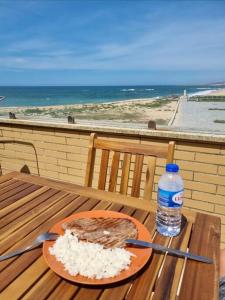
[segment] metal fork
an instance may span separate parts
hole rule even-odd
[[[45,241],[50,240],[56,240],[59,235],[57,233],[45,232],[37,237],[32,244],[26,247],[27,248],[20,249],[16,251],[0,256],[0,261],[6,260],[7,259],[18,255],[33,249],[40,245]]]

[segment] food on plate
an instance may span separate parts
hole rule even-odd
[[[122,270],[126,270],[131,263],[132,253],[123,248],[126,245],[125,240],[129,238],[137,239],[137,229],[135,224],[131,220],[124,218],[106,218],[100,217],[98,218],[83,218],[75,219],[71,221],[63,223],[61,226],[65,231],[64,235],[59,237],[54,244],[49,250],[50,254],[55,256],[57,260],[61,262],[68,273],[73,276],[80,275],[95,279],[102,279],[117,276]]]
[[[117,276],[122,270],[127,270],[131,262],[131,257],[135,255],[123,248],[113,247],[115,248],[104,248],[103,244],[90,242],[86,241],[80,241],[78,236],[73,230],[66,229],[64,235],[58,237],[53,246],[49,248],[50,254],[55,256],[57,260],[63,264],[65,269],[69,274],[73,276],[80,275],[85,276],[89,278],[101,279],[106,278]],[[130,224],[131,223],[127,222],[122,225],[124,226]],[[112,233],[112,231],[104,229],[106,231],[110,232],[110,236]],[[104,224],[103,219],[99,222]],[[122,223],[119,220],[118,223]],[[83,220],[81,223],[83,224]]]
[[[125,246],[125,240],[130,238],[135,239],[137,238],[137,229],[135,224],[131,220],[123,218],[105,218],[101,217],[99,218],[85,218],[75,219],[72,221],[63,223],[61,227],[65,230],[70,230],[74,234],[75,234],[80,241],[86,241],[92,243],[97,243],[103,245],[104,248],[123,247]]]

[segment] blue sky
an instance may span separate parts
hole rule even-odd
[[[0,0],[0,85],[100,85],[167,84],[196,84],[221,81],[225,81],[225,1],[201,1],[195,0],[191,1],[111,0],[104,1],[86,0],[41,0],[37,1],[25,0]]]

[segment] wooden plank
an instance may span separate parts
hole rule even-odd
[[[160,145],[162,146],[156,145],[151,145],[137,144],[125,142],[110,141],[101,139],[96,139],[94,143],[94,145],[96,149],[100,149],[116,151],[127,153],[137,154],[144,155],[150,155],[155,156],[161,158],[166,158],[167,156],[168,148],[168,144]]]
[[[119,212],[123,207],[123,205],[117,203],[113,203],[108,209],[110,211],[118,211]]]
[[[20,209],[14,212],[11,215],[7,216],[5,223],[6,224],[8,224],[2,228],[1,228],[0,232],[1,236],[1,241],[5,238],[7,238],[9,234],[11,234],[19,228],[33,219],[39,215],[45,210],[47,210],[53,205],[57,202],[66,197],[68,195],[64,192],[57,192],[59,193],[53,194],[51,198],[46,198],[46,200],[42,198],[41,201],[37,201],[37,199],[34,200],[36,201],[32,201],[26,205],[24,210]],[[11,219],[11,221],[9,224],[9,219]],[[36,206],[33,208],[34,204]]]
[[[92,209],[95,210],[105,210],[111,206],[112,204],[109,202],[105,201],[101,201]],[[90,198],[90,200],[94,200],[92,199]]]
[[[131,158],[131,154],[125,153],[124,156],[122,171],[121,179],[120,192],[121,194],[125,194],[126,195],[127,193],[129,177],[130,168]]]
[[[134,171],[133,179],[132,183],[132,187],[131,196],[135,197],[139,197],[140,193],[140,187],[142,171],[143,166],[143,162],[144,156],[142,155],[137,155],[136,157]]]
[[[97,135],[94,133],[93,132],[90,136],[89,146],[88,155],[87,163],[86,168],[85,182],[85,186],[90,187],[92,186],[93,175],[94,171],[95,158],[96,154],[96,149],[94,147],[94,140],[96,139]]]
[[[208,215],[197,213],[196,221],[192,233],[189,247],[189,251],[196,254],[206,256],[213,259],[214,264],[206,264],[199,262],[191,260],[187,260],[187,262],[179,296],[179,299],[186,300],[184,299],[203,300],[208,300],[218,299],[218,289],[219,281],[218,283],[219,273],[220,237],[220,219],[216,217]]]
[[[151,233],[152,234],[151,230],[152,226],[152,225],[149,224],[154,224],[155,222],[155,215],[144,210],[136,209],[134,214],[131,216],[135,218],[140,222],[143,223]]]
[[[93,288],[89,287],[91,288],[80,288],[79,290],[72,299],[77,300],[91,299],[92,300],[98,299],[101,293],[102,293],[102,289],[101,288],[91,287]]]
[[[17,187],[19,190],[19,187],[24,185],[24,182],[22,181],[15,181],[15,182],[1,189],[0,190],[0,201],[1,201],[5,200],[8,196],[8,195],[10,196],[9,192],[11,192],[13,194],[14,191]]]
[[[0,176],[0,184],[9,180],[12,179],[20,173],[15,171],[13,172],[11,172],[6,174],[2,176]]]
[[[61,279],[60,276],[59,276],[50,269],[49,269],[36,283],[27,294],[23,296],[23,299],[46,299],[51,292],[51,291],[55,289],[55,288],[59,283]]]
[[[23,295],[25,291],[41,277],[43,273],[47,271],[48,267],[45,261],[44,260],[43,256],[40,256],[37,260],[26,269],[19,277],[14,280],[13,284],[10,285],[2,292],[0,297],[3,299],[17,299]]]
[[[25,184],[15,189],[14,190],[7,193],[4,195],[8,194],[7,198],[5,200],[0,203],[0,209],[1,209],[11,204],[20,199],[37,190],[41,187],[33,184],[25,183]],[[11,194],[11,196],[8,195]]]
[[[99,298],[99,300],[106,300],[113,299],[120,300],[125,299],[126,294],[131,284],[129,283],[124,283],[123,285],[115,286],[106,287],[102,293]]]
[[[101,161],[99,177],[98,185],[98,189],[103,190],[105,189],[107,174],[108,163],[109,157],[109,151],[107,150],[103,150],[102,152]]]
[[[0,184],[0,189],[4,189],[3,188],[16,182],[16,180],[14,179],[10,179],[1,183]]]
[[[8,206],[0,210],[0,218],[1,218],[7,215],[11,212],[17,209],[27,203],[32,199],[40,195],[50,189],[51,188],[45,187],[43,187],[26,196],[19,201],[15,202]]]
[[[168,254],[167,254],[165,262],[159,278],[158,279],[155,286],[154,295],[152,299],[154,300],[175,299],[175,295],[174,294],[172,299],[171,291],[173,284],[174,279],[178,279],[175,277],[176,273],[175,274],[176,266],[178,261],[178,257],[172,256]],[[173,238],[170,246],[171,248],[180,249],[181,246],[184,238],[189,239],[191,231],[191,226],[188,227],[188,223],[186,223],[182,231],[178,236]],[[175,287],[178,287],[179,280],[178,282],[177,280],[177,286]],[[188,231],[186,230],[189,229]]]
[[[12,282],[13,282],[18,275],[19,275],[31,265],[37,258],[41,256],[42,252],[42,248],[37,248],[33,250],[24,254],[19,257],[12,263],[8,264],[8,267],[0,272],[0,280],[1,278],[0,285],[0,293]]]
[[[109,182],[109,191],[111,192],[115,192],[116,188],[118,172],[120,159],[120,153],[118,152],[114,152],[114,153],[111,166],[111,170]]]
[[[182,273],[185,263],[186,260],[182,258],[178,258],[175,270],[174,278],[171,289],[170,298],[175,300],[176,298],[177,293],[180,281],[181,279],[182,281]],[[183,251],[187,251],[189,241],[192,229],[192,222],[188,222],[187,228],[186,231],[186,235],[185,235],[181,244],[180,249]]]
[[[154,157],[149,157],[148,165],[147,166],[146,179],[144,191],[144,198],[147,202],[148,201],[151,199],[152,199],[152,192],[154,181],[155,170],[156,164],[156,158]]]
[[[28,211],[32,210],[35,206],[51,197],[57,193],[58,193],[58,191],[53,189],[49,189],[48,191],[36,197],[32,198],[30,198],[30,201],[24,205],[19,207],[19,209],[9,212],[8,213],[1,221],[0,224],[0,229],[6,225],[7,224],[15,220],[16,220],[16,218],[22,215]],[[64,194],[65,194],[65,192],[61,192]]]
[[[67,299],[71,299],[79,288],[79,286],[77,285],[71,284],[71,282],[63,280],[62,280],[58,286],[54,289],[48,297],[48,300],[52,300],[61,299],[65,300]]]
[[[17,173],[14,177],[27,182],[30,182],[34,184],[45,185],[49,187],[56,188],[62,190],[76,193],[80,195],[92,198],[103,200],[130,206],[134,207],[137,209],[141,209],[153,212],[155,212],[157,207],[155,203],[143,199],[141,200],[134,197],[129,196],[116,193],[108,192],[101,190],[94,189],[89,187],[84,187],[74,184],[67,183],[54,180],[47,179],[32,175],[28,175],[20,173]],[[182,208],[183,214],[190,220],[194,222],[196,216],[196,212],[190,209]]]

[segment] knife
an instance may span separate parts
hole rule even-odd
[[[148,242],[139,240],[131,239],[127,239],[124,241],[128,244],[130,244],[143,247],[148,247],[159,251],[166,252],[182,257],[186,257],[193,260],[200,261],[205,263],[212,264],[213,262],[213,260],[207,257],[201,256],[187,252],[186,252],[176,249],[165,247],[158,244]]]

